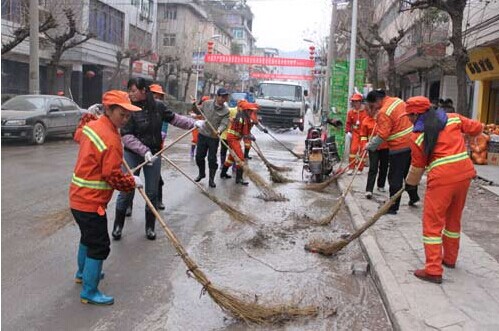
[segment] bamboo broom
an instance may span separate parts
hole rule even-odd
[[[264,163],[268,170],[269,171],[272,182],[277,183],[289,183],[294,181],[288,178],[287,178],[272,168],[269,161],[267,160],[259,148],[255,147],[252,143],[253,148]]]
[[[139,192],[159,222],[169,240],[187,267],[187,273],[203,286],[202,293],[207,293],[223,311],[231,315],[248,323],[264,324],[269,323],[276,323],[303,316],[315,316],[318,312],[318,308],[312,306],[301,308],[294,305],[266,306],[257,303],[250,299],[244,300],[239,298],[234,294],[213,284],[195,262],[188,254],[173,231],[167,225],[147,196],[143,188],[138,188]],[[128,172],[132,175],[134,174],[125,160],[122,160]]]
[[[276,171],[285,172],[293,170],[289,167],[277,166],[268,161],[261,151],[260,147],[259,146],[256,142],[257,141],[253,141],[251,145],[253,148],[258,153],[257,149],[259,150],[263,157],[264,158],[260,157],[264,163],[265,163]]]
[[[274,191],[266,182],[263,178],[261,178],[258,174],[251,170],[247,164],[243,162],[224,140],[220,139],[220,140],[227,148],[229,152],[235,160],[237,165],[241,167],[250,180],[261,190],[262,194],[262,199],[266,201],[287,201],[288,199],[283,195]],[[199,111],[205,119],[206,123],[210,126],[211,130],[220,138],[220,136],[218,132],[207,118],[202,109],[196,106]]]
[[[256,224],[251,217],[243,213],[235,208],[231,206],[227,203],[222,201],[218,198],[210,193],[201,185],[193,179],[184,171],[177,165],[167,157],[165,155],[161,155],[161,157],[187,178],[190,181],[200,189],[202,194],[204,195],[215,203],[223,210],[233,219],[240,222],[245,223],[250,223],[254,225]]]
[[[342,194],[339,199],[336,203],[331,210],[331,213],[318,221],[318,224],[324,226],[329,225],[336,216],[344,202],[347,194],[349,193],[353,185],[353,182],[355,178],[358,173],[358,170],[362,163],[363,163],[364,159],[367,154],[367,150],[364,150],[364,151],[361,156],[360,162],[359,163],[356,167],[351,180],[349,184]]]
[[[334,175],[329,178],[325,181],[321,183],[317,183],[307,184],[303,189],[315,191],[320,192],[322,191],[332,183],[334,182],[342,175],[346,172],[351,164],[355,163],[354,159],[351,163],[342,168],[340,167],[334,174]]]
[[[297,158],[300,159],[302,159],[302,155],[299,155],[294,152],[283,143],[274,136],[269,132],[267,132],[268,135],[277,142],[288,151]]]
[[[165,151],[171,147],[176,143],[192,132],[192,131],[196,129],[195,127],[180,135],[177,139],[176,139],[168,145],[164,147],[159,151],[153,155],[153,157],[156,156],[156,157],[160,155]],[[132,170],[134,173],[148,163],[149,162],[145,161],[138,165],[134,168]]]
[[[341,239],[335,242],[324,242],[316,240],[309,243],[305,245],[305,250],[312,252],[317,253],[324,255],[329,256],[338,252],[350,243],[361,235],[374,224],[378,221],[381,216],[384,215],[395,202],[401,196],[405,189],[403,186],[399,191],[386,202],[374,215],[357,230],[346,239]]]

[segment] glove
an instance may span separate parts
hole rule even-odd
[[[411,185],[406,183],[405,186],[405,191],[409,192],[414,191],[418,192],[417,191],[417,188],[419,188],[415,185]]]
[[[379,136],[374,136],[366,145],[365,149],[366,149],[369,151],[375,151],[383,141]]]
[[[143,188],[143,184],[141,178],[138,176],[133,176],[135,183],[135,188]]]
[[[204,127],[205,123],[205,121],[203,120],[196,120],[194,124],[197,128],[201,128]]]
[[[347,134],[346,134],[349,139],[353,138],[352,137],[352,133],[351,132],[347,132]]]
[[[269,133],[268,129],[267,128],[263,128],[263,130],[262,131],[267,134]]]
[[[153,155],[149,150],[144,156],[144,160],[149,164],[147,165],[152,165],[153,163],[157,158],[157,156],[153,156]]]
[[[252,141],[256,141],[256,137],[252,134],[251,133],[248,137],[248,139],[250,139]]]

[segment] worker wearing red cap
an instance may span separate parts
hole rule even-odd
[[[414,271],[415,276],[426,281],[441,283],[443,270],[442,265],[454,269],[458,255],[461,224],[461,217],[470,183],[476,172],[468,155],[463,134],[475,136],[482,132],[483,126],[480,122],[472,120],[458,114],[445,113],[442,109],[433,109],[427,97],[419,96],[410,98],[406,102],[406,109],[405,113],[414,126],[410,139],[410,144],[412,156],[411,164],[406,181],[406,189],[410,190],[416,188],[426,168],[427,172],[427,188],[424,202],[423,221],[423,240],[426,259],[425,268]]]
[[[364,163],[360,164],[361,145],[360,134],[360,129],[362,122],[367,115],[366,111],[362,106],[362,102],[363,98],[361,94],[357,93],[352,95],[351,100],[352,109],[348,111],[346,120],[345,133],[349,136],[350,140],[349,163],[349,170],[348,174],[351,175],[356,166],[359,165],[359,171],[363,171]]]
[[[77,139],[80,146],[78,157],[71,181],[69,193],[69,199],[71,211],[79,227],[81,235],[77,259],[78,265],[78,270],[75,276],[75,281],[83,284],[80,296],[82,303],[88,303],[106,305],[113,304],[115,299],[100,292],[97,287],[102,276],[102,268],[103,262],[108,256],[110,252],[110,242],[107,226],[106,208],[112,197],[114,189],[122,191],[133,191],[135,187],[143,187],[140,178],[122,172],[123,148],[119,131],[127,122],[132,112],[138,111],[142,109],[132,105],[127,93],[120,91],[109,91],[104,94],[102,100],[104,115],[83,125]]]
[[[256,112],[259,107],[256,103],[250,103],[243,99],[238,102],[237,107],[238,111],[236,115],[229,124],[229,127],[227,131],[227,141],[230,148],[243,163],[245,160],[241,145],[241,139],[247,138],[253,141],[256,139],[250,132],[252,123],[256,124],[258,128],[265,132],[267,130],[258,123],[256,116]],[[232,178],[227,173],[228,170],[234,162],[234,157],[230,154],[224,164],[222,169],[221,178]],[[236,166],[236,184],[247,185],[249,184],[243,180],[243,172],[242,165],[238,163]]]

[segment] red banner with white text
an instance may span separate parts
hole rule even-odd
[[[251,72],[250,75],[251,78],[259,79],[278,80],[288,80],[309,81],[313,80],[313,76],[309,75],[300,75],[278,74],[272,74],[255,72]]]
[[[212,54],[206,54],[204,59],[206,63],[215,63],[238,64],[253,65],[276,66],[299,67],[314,67],[316,63],[312,60],[306,59],[288,58],[270,57],[256,56],[234,55]]]

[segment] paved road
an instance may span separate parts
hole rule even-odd
[[[5,330],[72,330],[77,329],[148,330],[155,329],[184,330],[241,329],[245,326],[229,318],[206,296],[199,298],[201,287],[185,275],[185,267],[158,227],[158,239],[154,242],[144,239],[143,202],[137,195],[133,217],[127,219],[123,239],[112,243],[112,251],[104,266],[106,277],[100,285],[104,292],[115,296],[116,303],[108,308],[83,305],[78,300],[80,287],[72,282],[79,232],[67,209],[68,186],[78,148],[70,139],[57,139],[40,146],[25,146],[21,144],[2,144],[2,325]],[[236,290],[256,295],[264,301],[298,301],[302,304],[320,305],[326,312],[336,307],[339,314],[302,320],[287,324],[288,329],[358,329],[385,330],[391,328],[379,295],[370,277],[350,275],[352,263],[366,261],[358,244],[331,260],[303,252],[303,246],[311,237],[326,233],[351,232],[349,217],[344,209],[336,223],[327,229],[303,224],[299,215],[317,217],[327,211],[334,200],[334,195],[299,190],[301,183],[274,185],[275,189],[285,194],[291,201],[278,203],[265,202],[257,198],[258,192],[254,185],[247,188],[236,187],[232,180],[219,183],[213,193],[253,215],[271,230],[262,236],[249,226],[234,223],[212,203],[197,192],[194,186],[172,169],[163,165],[162,173],[166,183],[165,192],[167,209],[163,214],[192,256],[215,283]],[[276,164],[292,166],[294,170],[285,176],[301,180],[301,163],[260,134],[258,139],[268,158]],[[196,176],[195,162],[188,157],[189,141],[185,140],[167,154],[191,175]],[[303,140],[303,135],[294,132],[277,135],[292,147]],[[260,161],[252,160],[251,167],[267,179],[266,169]],[[114,198],[108,209],[109,227],[114,217]],[[180,132],[172,130],[172,137]]]

